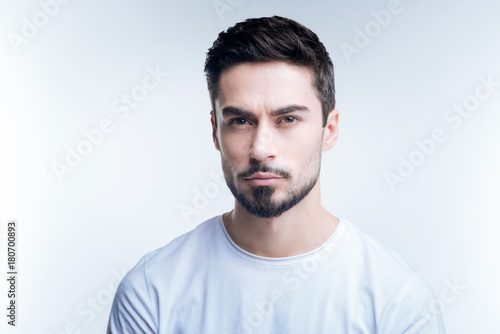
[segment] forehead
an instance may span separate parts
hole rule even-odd
[[[216,102],[217,109],[227,106],[233,106],[245,108],[249,110],[258,109],[262,107],[271,109],[277,106],[294,103],[295,104],[305,105],[313,109],[320,106],[320,100],[318,99],[314,85],[314,77],[309,68],[302,66],[292,65],[284,62],[274,61],[275,62],[255,63],[245,63],[234,66],[223,72],[220,77],[219,84],[219,92]]]

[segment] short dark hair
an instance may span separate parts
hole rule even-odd
[[[323,119],[323,127],[325,127],[329,112],[335,108],[335,92],[333,64],[326,49],[316,34],[309,29],[293,20],[277,16],[248,19],[235,25],[220,33],[210,49],[208,50],[204,69],[213,110],[215,114],[215,101],[218,95],[219,81],[222,72],[233,66],[247,62],[258,62],[283,61],[295,65],[308,67],[314,75],[314,86],[322,105]]]

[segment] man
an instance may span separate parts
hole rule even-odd
[[[335,217],[322,207],[320,199],[320,169],[322,152],[333,148],[338,136],[338,112],[335,108],[333,65],[325,48],[313,32],[294,21],[275,16],[270,18],[249,19],[221,33],[207,54],[205,69],[212,104],[211,119],[215,147],[220,153],[225,180],[235,199],[234,209],[204,222],[192,231],[179,237],[164,247],[148,254],[125,276],[117,291],[109,320],[108,333],[355,333],[445,333],[441,315],[429,307],[435,298],[431,289],[399,256],[363,234],[347,220]]]

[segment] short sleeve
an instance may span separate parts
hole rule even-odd
[[[128,272],[118,286],[113,302],[107,328],[107,334],[149,333],[153,334],[156,333],[156,329],[154,313],[151,304],[147,282],[145,274],[145,257],[143,257],[132,270]]]
[[[413,334],[417,333],[426,334],[445,334],[445,329],[440,307],[440,302],[436,297],[432,289],[419,275],[414,273],[398,294],[393,299],[384,312],[381,324],[381,333],[394,334]]]

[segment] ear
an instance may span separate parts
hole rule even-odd
[[[213,110],[210,113],[211,117],[212,133],[212,135],[215,147],[218,151],[220,151],[220,147],[219,142],[217,135],[217,126],[215,123],[215,117],[216,117]]]
[[[336,143],[338,136],[339,131],[338,126],[338,119],[339,113],[337,109],[330,110],[327,120],[327,122],[324,128],[323,137],[323,151],[330,150]]]

